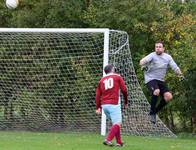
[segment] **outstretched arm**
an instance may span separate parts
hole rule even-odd
[[[141,59],[139,63],[141,67],[142,66],[143,66],[151,61],[152,61],[153,57],[153,53],[150,54]]]
[[[150,54],[140,60],[139,64],[140,64],[142,72],[143,71],[148,71],[148,65],[147,65],[151,60],[152,62],[153,57],[153,53]]]
[[[176,70],[177,77],[178,76],[180,81],[181,81],[185,80],[185,78],[183,74],[179,68]]]
[[[182,75],[182,73],[180,69],[175,62],[172,57],[170,57],[170,60],[169,64],[172,69],[173,71],[174,69],[174,71],[178,76]]]
[[[174,69],[174,71],[179,78],[181,82],[182,81],[185,79],[185,78],[183,74],[180,69],[175,62],[171,56],[170,61],[170,63],[169,64],[172,69],[173,71]]]
[[[139,63],[141,67],[142,66],[145,65],[147,63],[145,57],[141,59]]]
[[[174,72],[179,76],[183,74],[182,73],[180,69],[181,68],[176,68],[178,69]]]

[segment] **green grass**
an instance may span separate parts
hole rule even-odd
[[[22,132],[0,132],[0,150],[102,150],[117,149],[119,148],[115,148],[107,147],[102,144],[104,137],[97,134],[89,134],[75,133],[71,134],[59,133],[44,133]],[[162,138],[148,137],[126,136],[122,136],[123,140],[126,144],[125,147],[119,149],[127,150],[196,150],[196,138],[187,138],[189,139],[181,138]]]

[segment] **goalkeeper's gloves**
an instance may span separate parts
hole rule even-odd
[[[144,71],[148,71],[148,66],[141,66],[141,70]]]
[[[179,79],[179,81],[184,81],[185,79],[184,75],[183,74],[179,74],[181,75],[178,75]]]

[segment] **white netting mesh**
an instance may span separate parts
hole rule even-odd
[[[64,33],[44,32],[40,33],[30,32],[0,32],[0,130],[6,130],[14,129],[17,130],[34,130],[49,131],[53,130],[78,131],[89,131],[100,132],[100,117],[95,115],[95,89],[99,80],[102,75],[104,40],[104,33]],[[118,71],[125,79],[129,95],[129,108],[124,112],[122,132],[126,134],[143,135],[154,135],[175,136],[172,132],[165,127],[159,119],[156,125],[151,124],[148,117],[149,109],[149,105],[138,83],[136,75],[133,66],[128,41],[128,37],[125,32],[115,31],[110,31],[109,62],[114,63]]]
[[[138,82],[133,65],[132,59],[131,58],[131,54],[129,46],[128,36],[126,32],[118,31],[110,31],[111,36],[110,37],[110,55],[109,59],[111,63],[115,64],[116,69],[117,67],[117,72],[119,72],[124,78],[128,89],[129,101],[129,106],[127,110],[123,111],[123,123],[122,132],[125,133],[136,135],[140,135],[171,136],[175,136],[162,122],[159,118],[157,122],[155,125],[150,122],[149,114],[150,106]],[[122,94],[121,96],[121,100],[123,100]]]

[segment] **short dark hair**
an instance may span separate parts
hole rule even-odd
[[[158,42],[157,40],[155,44],[160,43],[163,45],[164,45],[164,41],[160,40],[158,40]]]
[[[114,67],[112,64],[109,64],[104,67],[104,72],[107,74],[111,72]]]

